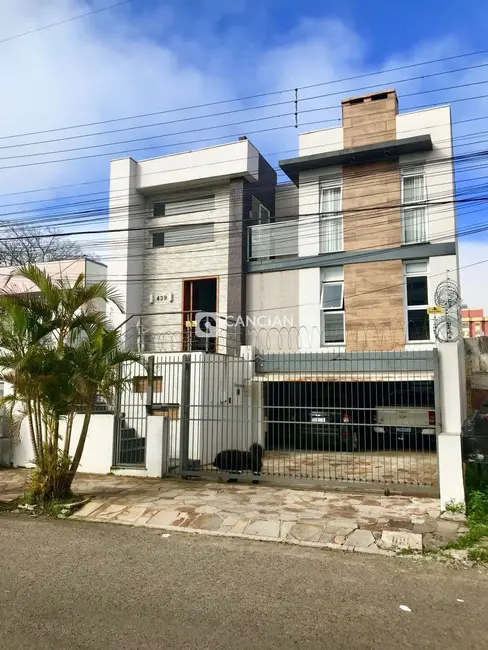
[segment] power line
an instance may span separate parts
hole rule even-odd
[[[130,126],[122,128],[50,139],[31,142],[24,142],[0,146],[0,150],[22,147],[33,146],[112,134],[134,130],[163,126],[195,120],[203,120],[237,113],[277,107],[289,104],[294,107],[295,99],[239,108],[221,112],[185,117],[174,120]],[[385,85],[391,85],[411,82],[417,80],[487,67],[488,63],[475,65],[451,70],[443,71],[401,79],[385,81]],[[198,131],[235,126],[255,121],[251,119],[230,124],[216,125],[173,133],[169,133],[119,142],[112,142],[102,143],[98,146],[108,146],[114,144],[124,144],[146,139],[191,133]],[[346,94],[376,87],[375,85],[344,90],[309,97],[301,98],[300,103],[306,102],[342,94]],[[467,84],[405,94],[401,97],[409,97],[430,92],[437,92],[486,83],[484,80]],[[256,118],[259,119],[271,119],[291,115],[291,111],[285,114]],[[323,106],[312,110],[334,110],[340,106]],[[62,151],[76,151],[80,148],[60,150]],[[323,122],[339,121],[337,119],[330,119]],[[0,139],[10,138],[15,136],[4,136]],[[41,152],[29,155],[41,155]],[[299,111],[300,114],[309,111]],[[49,153],[60,153],[54,151]]]
[[[59,190],[73,187],[77,187],[108,182],[109,178],[104,178],[102,179],[68,184],[57,186],[53,186],[28,190],[24,190],[16,192],[12,192],[1,194],[0,198],[8,196],[13,196],[21,194],[29,194],[41,192]],[[480,117],[470,118],[463,120],[454,121],[453,124],[461,124],[484,119],[488,119],[486,116],[478,116]],[[188,165],[182,168],[173,168],[168,171],[177,171],[181,169],[196,168],[201,167],[202,163],[197,165]],[[296,149],[263,154],[263,156],[270,156],[277,155],[281,153],[288,153]],[[300,126],[306,126],[320,124],[324,123],[324,119],[303,124]],[[417,109],[430,108],[433,106],[423,105],[422,106],[409,108],[409,113]],[[137,175],[137,174],[120,177],[114,177],[109,180],[120,180],[124,178],[131,178]],[[234,158],[223,162],[235,162],[245,159]],[[413,129],[402,132],[405,133],[418,131],[418,129]],[[278,130],[281,128],[292,128],[290,127],[277,127],[269,130]],[[155,174],[161,172],[157,171],[148,173],[147,175]],[[267,130],[260,130],[253,133],[259,133]],[[236,137],[230,135],[224,137]],[[465,135],[464,137],[469,137],[469,135]],[[188,153],[186,152],[177,152],[180,153]],[[252,135],[252,133],[248,133],[248,135]],[[309,147],[313,149],[317,147]],[[170,154],[174,156],[178,154]],[[54,199],[47,199],[48,201]]]
[[[24,37],[31,34],[74,21],[80,19],[127,4],[134,1],[132,0],[123,0],[115,4],[86,12],[48,25],[43,26],[18,34],[5,38],[0,40],[0,44]]]
[[[52,160],[44,160],[14,165],[8,165],[0,166],[0,170],[7,169],[12,169],[64,162],[70,162],[91,159],[106,156],[116,156],[127,153],[126,149],[120,151],[100,152],[83,156],[75,156],[67,158],[59,158]],[[198,144],[208,142],[209,137],[194,140],[167,144],[156,144],[146,147],[131,148],[131,152],[140,151],[146,151],[158,149]],[[53,155],[59,151],[45,152],[22,154],[18,156],[6,157],[0,158],[0,160],[10,160],[22,158]],[[257,130],[247,133],[249,135],[291,128],[295,128],[295,124],[291,124]],[[467,101],[472,101],[488,97],[488,95],[480,95],[472,97],[468,97],[450,100],[449,104]],[[240,133],[236,133],[219,136],[213,136],[211,140],[222,140],[240,137]],[[252,122],[267,119],[276,119],[286,117],[291,117],[291,114],[282,114],[266,118],[260,118],[249,120]],[[307,109],[301,113],[316,112],[338,107],[318,107],[320,108]],[[488,83],[488,80],[457,86],[450,87],[455,88]],[[98,148],[100,145],[91,145],[74,149],[71,151]],[[154,139],[158,137],[165,137],[165,133],[160,136],[153,136],[136,140]],[[301,124],[304,126],[311,124],[322,123],[327,120],[319,120],[315,122]],[[223,127],[203,127],[199,130],[205,130],[209,128],[225,128]],[[420,92],[411,94],[424,94],[431,91]],[[117,143],[106,143],[104,146]],[[430,107],[440,104],[426,105]],[[176,135],[179,133],[169,134]]]
[[[128,209],[133,217],[145,215],[150,216],[147,205],[141,207],[140,202],[124,204],[123,206],[111,205],[108,210],[104,207],[75,212],[64,213],[60,215],[50,214],[45,217],[49,219],[72,217],[76,216],[77,220],[95,214],[101,215],[106,214],[112,219],[118,212],[125,213]],[[423,164],[424,169],[439,167],[440,171],[434,173],[430,172],[429,179],[432,179],[434,175],[443,175],[447,172],[442,170],[443,166],[450,163],[464,163],[486,157],[488,150],[479,150],[463,154],[459,154],[427,160]],[[361,179],[370,177],[369,181],[363,182],[363,187],[367,188],[368,184],[376,185],[378,177],[376,170],[368,169],[355,176],[355,185]],[[232,205],[240,203],[246,194],[253,195],[256,190],[251,184],[238,191],[236,197],[230,199]],[[54,207],[31,209],[30,212],[36,213],[35,223],[39,223],[40,219],[37,214],[41,210],[59,209],[59,205]],[[0,217],[15,216],[26,213],[25,211],[17,211],[9,213],[3,213]],[[310,193],[315,193],[318,189],[316,181],[310,181],[311,188]],[[227,192],[225,198],[220,199],[222,207],[230,204]],[[269,185],[261,185],[259,189],[273,189],[277,186],[273,183]],[[307,183],[302,183],[301,190],[301,196],[310,191],[305,189]],[[208,166],[223,163],[219,161],[218,163],[209,163]],[[79,204],[66,204],[68,208]],[[297,214],[289,214],[288,217],[292,218]],[[368,196],[374,196],[374,193],[368,192]],[[216,201],[215,208],[220,205]],[[156,222],[152,220],[153,225]]]
[[[97,126],[105,124],[178,112],[185,110],[191,110],[215,106],[230,103],[244,101],[281,94],[314,88],[326,85],[331,85],[368,77],[429,65],[474,56],[479,56],[488,54],[488,49],[452,55],[452,56],[399,66],[383,70],[356,75],[348,77],[315,83],[298,87],[278,90],[235,98],[226,99],[189,106],[185,106],[148,113],[114,118],[108,120],[96,121],[31,132],[1,136],[0,139],[31,136],[93,126]],[[132,0],[125,0],[128,2]]]

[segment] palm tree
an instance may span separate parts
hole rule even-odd
[[[17,411],[28,420],[36,467],[31,488],[38,498],[47,499],[64,496],[69,492],[80,463],[97,394],[108,398],[124,382],[119,377],[118,369],[126,361],[141,361],[137,355],[120,350],[118,332],[111,330],[103,312],[97,306],[97,302],[112,302],[122,311],[118,295],[103,281],[86,287],[84,275],[80,274],[72,284],[63,279],[53,280],[45,272],[33,265],[18,269],[14,275],[30,282],[36,291],[20,294],[6,289],[0,295],[0,349],[0,369],[4,380],[13,385],[13,394],[3,399],[12,415]],[[73,459],[69,455],[74,416],[81,406],[84,413],[83,426]],[[63,448],[59,448],[61,420],[66,420],[66,431]]]

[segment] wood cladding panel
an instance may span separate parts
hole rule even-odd
[[[403,349],[405,341],[404,325],[403,270],[402,260],[344,265],[344,298],[346,333],[346,351],[395,351]]]

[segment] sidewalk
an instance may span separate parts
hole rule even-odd
[[[93,496],[91,501],[72,517],[76,519],[95,522],[106,522],[154,528],[170,532],[175,531],[280,542],[388,555],[399,549],[409,548],[416,550],[435,548],[455,538],[465,530],[463,522],[441,518],[438,499],[429,498],[336,492],[321,490],[291,489],[262,485],[208,483],[193,481],[145,479],[129,477],[79,474],[75,484],[75,492]],[[27,475],[26,471],[12,470],[0,473],[0,500],[3,487],[4,497],[21,494]]]

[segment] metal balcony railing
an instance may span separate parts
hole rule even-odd
[[[260,260],[281,257],[298,255],[298,219],[265,224],[256,225],[248,227],[248,261],[253,260]]]

